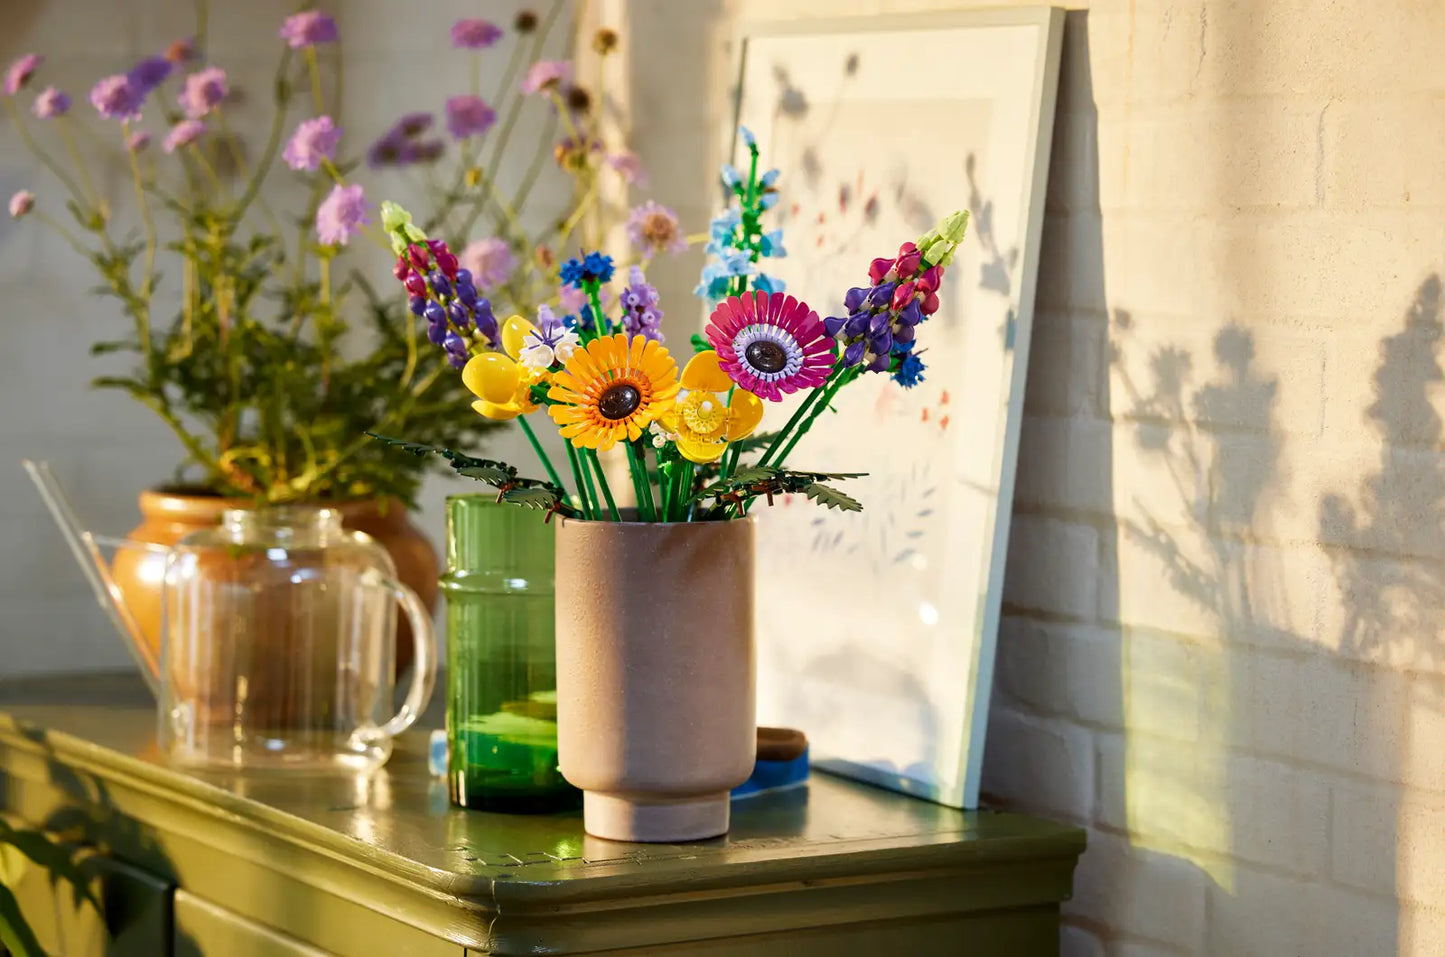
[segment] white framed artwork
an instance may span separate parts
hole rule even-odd
[[[838,395],[839,416],[825,415],[788,458],[790,468],[870,473],[843,486],[865,505],[862,514],[827,511],[801,499],[754,510],[757,520],[758,723],[798,728],[808,735],[815,766],[958,807],[976,807],[1010,518],[1064,14],[1048,7],[797,23],[744,25],[739,35],[737,122],[756,134],[764,167],[780,167],[782,199],[766,228],[782,227],[788,258],[768,261],[767,270],[823,316],[840,315],[846,289],[865,285],[871,259],[892,256],[955,208],[972,211],[967,237],[945,279],[940,308],[917,332],[927,370],[924,381],[908,391],[881,374],[868,374]],[[778,427],[794,407],[785,403],[765,427]]]

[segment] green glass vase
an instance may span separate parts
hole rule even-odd
[[[553,588],[554,568],[554,533],[538,512],[497,502],[488,494],[450,496],[447,503],[447,564],[440,586],[446,600],[448,787],[452,803],[464,807],[505,812],[542,813],[580,806],[580,792],[567,783],[558,769]]]

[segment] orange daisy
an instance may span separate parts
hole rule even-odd
[[[664,346],[641,335],[630,338],[624,333],[598,338],[575,350],[555,377],[547,396],[555,401],[547,410],[559,427],[560,434],[578,448],[610,449],[620,440],[636,440],[651,423],[673,408],[679,389],[677,363]]]

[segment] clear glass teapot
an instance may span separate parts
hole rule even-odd
[[[343,529],[339,511],[295,506],[226,511],[220,525],[190,534],[173,547],[101,538],[81,529],[57,484],[43,465],[25,463],[107,611],[127,639],[137,630],[101,549],[164,551],[160,662],[141,659],[142,670],[158,699],[160,749],[176,764],[216,768],[372,771],[389,758],[392,738],[412,724],[428,704],[435,682],[436,662],[430,617],[417,594],[396,581],[391,556],[367,535]],[[410,619],[416,650],[412,682],[401,709],[392,715],[397,604]]]

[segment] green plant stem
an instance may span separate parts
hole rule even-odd
[[[690,521],[695,507],[695,502],[690,501],[693,490],[694,479],[696,472],[696,465],[690,461],[686,462],[681,474],[679,493],[677,497],[678,508],[677,521]]]
[[[740,453],[740,448],[736,443],[732,443],[725,452],[723,458],[720,469],[720,478],[723,479],[729,478],[735,472],[737,463]]]
[[[83,245],[78,238],[71,233],[58,221],[39,210],[35,210],[32,214],[36,219],[55,232],[82,257],[89,257],[90,253]]]
[[[826,390],[829,384],[826,380],[823,385],[815,387],[807,396],[777,435],[758,462],[759,466],[770,464],[776,451],[780,448],[790,432],[804,417],[812,405]]]
[[[79,204],[89,205],[84,194],[60,164],[34,140],[20,113],[14,104],[15,97],[3,96],[0,100],[25,145],[62,183],[75,201]]]
[[[598,485],[605,499],[612,521],[619,522],[620,517],[604,471],[599,460],[596,450],[592,449],[584,449],[582,453],[584,459],[588,461],[595,472]]]
[[[154,278],[154,266],[157,243],[157,233],[143,187],[136,151],[128,146],[126,150],[140,212],[146,235],[146,247],[143,267],[142,290],[145,306],[135,310],[139,336],[149,373],[152,358],[149,307]],[[127,123],[122,126],[129,134]]]
[[[589,519],[594,520],[599,520],[601,516],[599,503],[590,468],[590,463],[586,456],[586,449],[574,452],[574,467],[576,467],[585,486],[588,503]],[[568,444],[569,450],[573,447],[569,440]]]
[[[582,466],[578,458],[575,448],[569,440],[564,439],[564,446],[569,459],[577,492],[575,498],[585,519],[591,519],[594,513],[592,504],[586,494],[586,484]]]
[[[83,161],[71,132],[70,125],[72,121],[69,116],[60,116],[58,120],[58,127],[64,144],[73,164],[78,170],[89,201],[98,206],[100,202],[100,195],[95,189],[88,170],[88,166]]]
[[[831,385],[826,385],[827,390],[820,401],[815,405],[813,411],[777,456],[770,464],[781,468],[787,456],[801,439],[811,428],[816,419],[828,408],[839,390],[856,379],[860,372],[861,366],[856,366],[845,370],[836,376]]]
[[[630,472],[633,482],[638,503],[638,507],[645,521],[659,521],[659,514],[653,498],[650,479],[647,473],[647,462],[645,449],[639,449],[633,442],[626,442],[629,460]]]
[[[325,107],[318,58],[314,46],[306,46],[304,55],[314,104],[318,116],[325,113]]]
[[[565,495],[566,487],[530,425],[525,415],[518,417],[517,421],[551,480]]]
[[[266,145],[256,169],[237,204],[234,215],[238,221],[258,193],[273,163],[286,121],[288,97],[286,89],[286,74],[290,65],[291,51],[288,46],[282,53],[273,84],[275,92],[273,97],[274,111]]]

